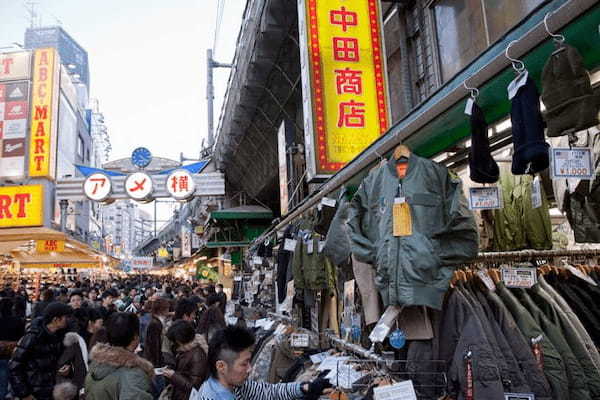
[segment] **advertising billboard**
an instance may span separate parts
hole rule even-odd
[[[56,87],[58,83],[58,57],[55,50],[51,48],[36,49],[34,53],[31,111],[31,125],[29,143],[29,177],[41,177],[54,180],[55,176],[57,130],[55,118],[55,110],[58,100],[58,91]]]
[[[4,53],[0,54],[0,82],[5,81],[29,79],[31,67],[31,52],[14,52],[10,53]]]
[[[25,164],[26,144],[29,109],[29,81],[14,81],[10,82],[0,83],[0,178],[9,179],[24,179],[26,174]]]
[[[384,44],[382,38],[382,27],[380,2],[376,0],[359,0],[350,2],[342,0],[299,0],[299,25],[301,40],[301,67],[303,86],[303,99],[306,153],[309,179],[330,176],[354,158],[389,128],[390,118]]]
[[[39,226],[43,225],[44,197],[44,190],[42,185],[26,185],[22,186],[8,186],[0,187],[0,228],[25,227]]]

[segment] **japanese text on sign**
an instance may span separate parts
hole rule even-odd
[[[510,288],[529,288],[537,283],[537,276],[535,268],[523,267],[514,268],[508,267],[502,267],[501,270],[502,279],[506,286]]]
[[[111,193],[112,187],[112,183],[110,179],[107,175],[100,173],[94,173],[87,177],[84,183],[84,192],[87,197],[91,200],[96,201],[104,201],[108,199]]]
[[[309,336],[308,334],[300,333],[295,333],[291,335],[291,346],[294,347],[308,347],[309,345]]]
[[[339,0],[300,0],[299,12],[306,22],[301,24],[301,34],[303,43],[302,74],[304,88],[305,120],[307,143],[314,143],[312,166],[312,174],[329,174],[338,170],[387,130],[389,123],[389,112],[383,44],[381,36],[381,11],[377,0],[365,0],[350,2]]]
[[[125,189],[128,195],[135,200],[143,200],[148,198],[152,194],[153,188],[153,184],[152,180],[150,176],[144,173],[137,172],[128,176],[125,182]]]
[[[469,189],[469,207],[471,210],[498,209],[502,208],[502,197],[500,193],[499,188],[494,186],[495,187],[475,187]]]
[[[594,172],[592,164],[592,154],[590,148],[575,148],[571,149],[567,148],[551,148],[552,172],[552,178],[556,179],[565,178],[591,179]]]
[[[167,181],[167,189],[172,197],[178,200],[184,200],[190,197],[194,194],[195,188],[195,184],[192,176],[187,170],[180,169],[173,172],[168,176]]]

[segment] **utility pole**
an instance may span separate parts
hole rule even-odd
[[[231,64],[219,63],[213,60],[213,49],[207,49],[207,92],[206,96],[207,100],[208,126],[208,148],[211,152],[214,145],[214,113],[213,109],[214,97],[213,72],[213,68],[230,68],[233,66]]]

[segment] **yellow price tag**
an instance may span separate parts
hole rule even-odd
[[[412,219],[409,204],[405,202],[395,202],[393,206],[393,235],[396,237],[404,236],[408,236],[412,235]]]

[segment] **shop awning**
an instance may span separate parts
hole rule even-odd
[[[251,206],[243,206],[220,210],[211,212],[210,217],[216,220],[248,219],[273,219],[273,212],[269,209],[264,207],[258,206]]]
[[[245,247],[249,246],[250,242],[248,241],[227,242],[225,241],[216,241],[214,242],[207,242],[206,245],[207,248],[234,247]]]
[[[0,255],[3,255],[8,254],[14,251],[18,251],[22,249],[26,249],[30,245],[30,241],[8,241],[6,242],[0,242]]]

